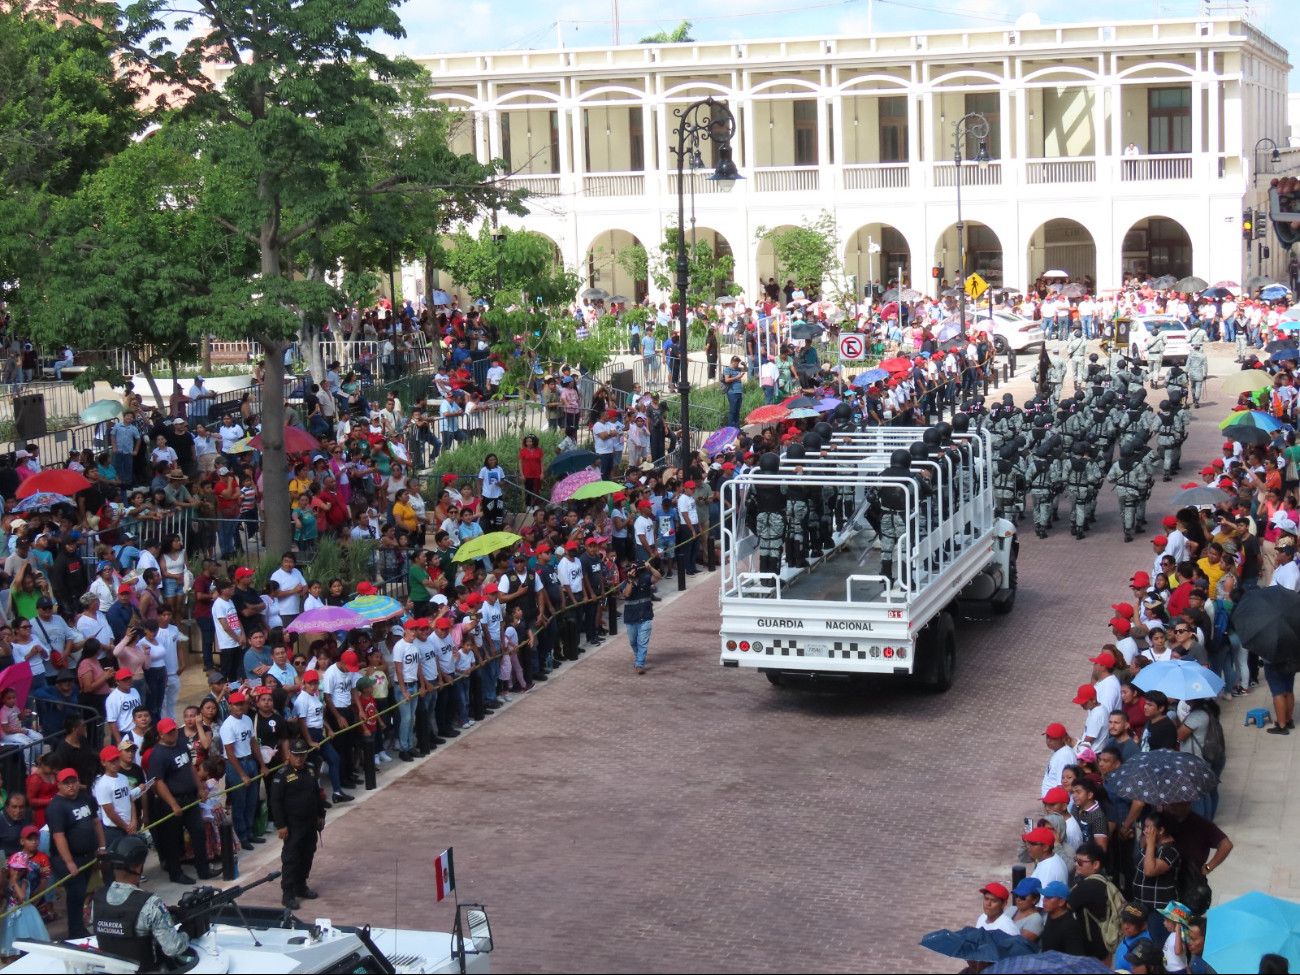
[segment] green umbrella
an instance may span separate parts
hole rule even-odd
[[[81,411],[80,416],[82,423],[89,424],[103,422],[114,418],[123,413],[123,407],[120,402],[109,400],[102,400],[93,402]]]
[[[571,495],[572,500],[586,500],[604,497],[623,490],[623,485],[610,481],[600,480],[580,487]]]
[[[521,536],[510,532],[498,531],[485,534],[469,540],[460,546],[453,558],[453,562],[463,562],[486,556],[498,550],[512,546],[521,541]]]

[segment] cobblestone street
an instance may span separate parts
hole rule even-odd
[[[1022,527],[1018,603],[1012,616],[958,626],[959,682],[940,697],[893,681],[858,691],[814,693],[770,686],[762,676],[718,666],[716,582],[708,576],[658,613],[647,676],[637,677],[621,633],[603,648],[330,823],[312,881],[324,896],[300,913],[350,923],[449,928],[453,909],[433,903],[432,857],[454,845],[460,898],[487,904],[497,939],[496,971],[954,971],[956,965],[916,944],[927,930],[971,923],[979,912],[978,886],[995,877],[1007,880],[1020,820],[1035,805],[1046,753],[1040,735],[1049,720],[1081,726],[1080,711],[1069,701],[1090,670],[1085,658],[1107,639],[1108,604],[1124,596],[1128,575],[1150,564],[1149,534],[1124,545],[1112,491],[1103,492],[1097,529],[1085,542],[1074,541],[1064,520],[1044,542]],[[1218,453],[1214,422],[1227,411],[1220,395],[1198,413],[1183,465],[1191,473]],[[278,852],[275,842],[242,865],[245,877],[259,876]],[[1155,525],[1174,486],[1195,476],[1182,476],[1173,486],[1158,482],[1151,504]],[[273,903],[279,892],[263,887],[256,903]],[[1218,377],[1236,367],[1219,359]],[[1011,387],[1023,400],[1027,382]]]

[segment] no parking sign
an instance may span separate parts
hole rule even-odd
[[[866,341],[864,336],[853,333],[847,333],[839,335],[839,358],[844,361],[859,361],[867,358]]]

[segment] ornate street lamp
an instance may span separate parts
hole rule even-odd
[[[958,237],[959,265],[959,321],[963,334],[965,329],[966,292],[965,288],[966,268],[966,245],[961,208],[961,185],[964,160],[963,149],[966,138],[978,139],[978,148],[975,161],[981,170],[987,169],[990,161],[987,144],[990,128],[987,118],[979,113],[969,113],[953,123],[953,144],[955,171],[957,218],[956,226]]]

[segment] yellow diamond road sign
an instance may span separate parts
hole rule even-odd
[[[980,297],[989,287],[987,282],[977,274],[973,273],[965,280],[965,290],[970,297],[976,299]]]

